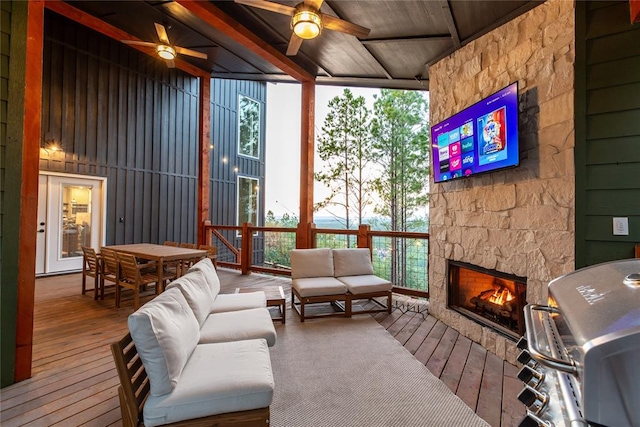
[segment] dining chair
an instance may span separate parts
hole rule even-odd
[[[98,300],[99,283],[101,279],[101,270],[102,270],[100,257],[93,248],[82,246],[83,256],[82,283],[82,295],[86,294],[86,276],[94,278],[94,300]]]
[[[217,269],[217,247],[213,246],[203,245],[199,245],[199,249],[208,251],[207,252],[207,256],[212,262],[215,268]]]
[[[182,265],[182,272],[184,273],[194,264],[199,261],[203,257],[193,257],[195,258],[187,259],[183,260]],[[184,243],[180,243],[179,247],[181,248],[190,249],[198,249],[198,246],[196,244],[183,242]]]
[[[169,241],[165,241],[163,244],[163,245],[168,246],[174,247],[178,247],[178,243],[177,242]]]
[[[155,283],[155,293],[158,294],[159,288],[159,278],[156,272],[150,268],[156,265],[156,261],[140,262],[134,255],[117,252],[117,258],[120,269],[120,275],[117,279],[116,286],[116,307],[120,307],[122,287],[133,290],[134,294],[134,309],[137,310],[140,305],[140,290],[148,284]],[[163,276],[163,282],[175,278],[175,276]]]
[[[103,300],[105,291],[105,281],[109,281],[114,284],[108,287],[115,287],[119,273],[119,268],[117,258],[116,251],[108,248],[102,247],[101,250],[102,265],[101,266],[102,268],[100,284],[100,299]]]

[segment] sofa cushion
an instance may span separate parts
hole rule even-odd
[[[373,275],[374,271],[372,263],[370,250],[366,248],[352,248],[350,249],[337,249],[333,250],[334,271],[335,271],[335,277],[365,275]]]
[[[198,269],[190,272],[185,275],[180,277],[169,284],[166,289],[178,288],[182,293],[193,312],[200,326],[202,325],[211,311],[214,303],[214,299],[204,274],[203,271]]]
[[[266,340],[269,346],[273,346],[276,341],[276,332],[269,311],[265,308],[255,308],[253,309],[228,312],[214,313],[210,314],[200,330],[200,344],[255,339],[262,338]]]
[[[149,396],[144,406],[144,425],[149,427],[224,413],[264,408],[271,404],[274,390],[274,382],[268,348],[264,340],[249,340],[234,342],[197,345],[185,367],[179,382],[171,393],[161,396]]]
[[[264,291],[258,291],[254,292],[229,294],[218,294],[212,306],[211,313],[225,312],[243,310],[255,308],[262,308],[266,307],[266,295]]]
[[[331,249],[320,248],[322,249],[295,249],[290,252],[291,268],[292,278],[325,277],[330,277],[334,276],[334,267]]]
[[[292,285],[301,297],[307,297],[344,294],[347,292],[347,288],[345,284],[333,277],[313,277],[311,278],[300,278],[292,280]]]
[[[199,325],[187,302],[178,288],[169,289],[146,304],[128,317],[128,326],[133,340],[149,378],[151,394],[158,396],[171,392],[178,382],[184,366],[196,345],[199,339]]]
[[[188,272],[196,271],[198,270],[202,271],[211,290],[211,292],[214,298],[219,294],[220,290],[220,281],[212,262],[210,258],[204,258],[189,268]]]
[[[392,282],[374,275],[361,275],[359,276],[350,276],[338,277],[337,279],[346,285],[349,291],[350,292],[355,295],[376,292],[390,291],[392,288]]]

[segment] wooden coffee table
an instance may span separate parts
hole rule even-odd
[[[235,293],[245,293],[256,292],[261,290],[265,292],[267,301],[267,307],[277,307],[280,314],[272,318],[273,321],[281,321],[284,325],[286,321],[286,298],[282,286],[267,286],[260,288],[236,288]]]

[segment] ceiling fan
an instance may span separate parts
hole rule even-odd
[[[157,34],[158,35],[159,43],[155,43],[135,40],[122,40],[122,43],[133,45],[153,47],[159,57],[166,60],[168,68],[175,68],[174,60],[177,54],[190,56],[202,59],[207,59],[207,54],[206,54],[182,47],[173,45],[169,41],[166,29],[164,25],[158,23],[154,23]]]
[[[278,13],[291,16],[291,28],[293,32],[290,39],[286,54],[290,56],[296,55],[304,39],[312,39],[318,36],[324,28],[341,32],[361,38],[367,37],[371,30],[358,25],[327,14],[321,13],[320,10],[323,0],[305,0],[294,7],[264,0],[233,0],[237,3]]]

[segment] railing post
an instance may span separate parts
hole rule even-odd
[[[242,227],[241,259],[241,274],[246,275],[250,274],[250,268],[252,260],[252,255],[253,237],[250,228],[253,224],[245,222]]]
[[[305,224],[303,223],[298,223],[296,230],[296,249],[306,249],[315,247],[315,241],[313,237],[312,229],[316,227],[314,223]]]
[[[370,225],[366,224],[360,224],[358,228],[357,243],[357,248],[367,248],[372,249],[372,238],[370,234]]]
[[[309,236],[310,248],[317,248],[317,235],[318,234],[313,231],[317,228],[316,227],[315,223],[310,223],[308,229]]]
[[[203,223],[202,230],[202,234],[204,242],[203,244],[204,244],[208,246],[212,246],[212,233],[206,228],[211,225],[211,221],[206,219]]]

